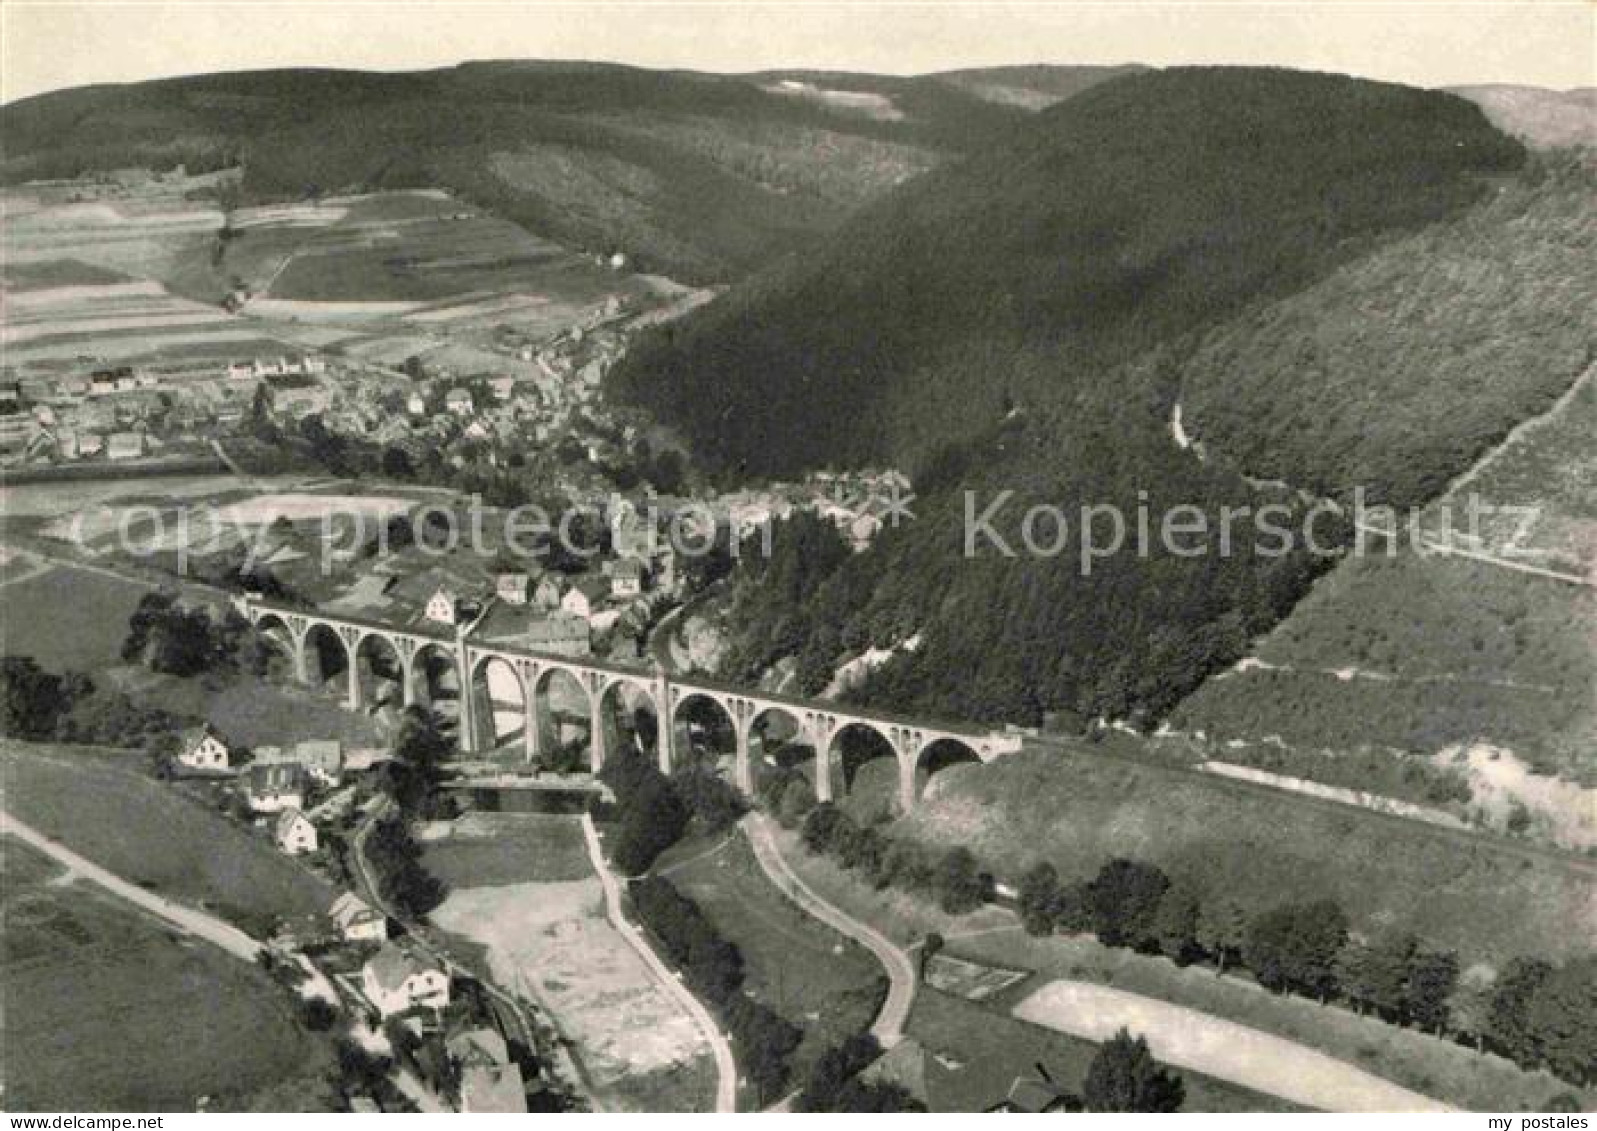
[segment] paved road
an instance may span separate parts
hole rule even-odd
[[[732,1113],[736,1111],[737,1070],[730,1045],[707,1009],[682,983],[676,974],[660,958],[642,935],[621,913],[621,896],[618,884],[603,855],[591,815],[585,812],[582,817],[583,833],[593,868],[603,887],[607,916],[612,925],[640,956],[668,993],[678,1000],[694,1019],[710,1044],[717,1067],[716,1113]]]
[[[871,1030],[883,1048],[891,1048],[902,1039],[916,988],[916,965],[910,954],[873,928],[851,917],[819,896],[795,874],[780,853],[769,819],[759,812],[750,812],[742,823],[759,863],[773,884],[807,913],[868,948],[882,964],[890,979],[889,993]]]
[[[211,915],[152,893],[125,880],[40,833],[0,809],[0,833],[11,835],[49,855],[75,875],[89,880],[127,901],[147,911],[187,934],[203,939],[246,961],[254,961],[263,948],[261,944],[239,929]]]
[[[1456,1110],[1349,1064],[1289,1040],[1169,1002],[1095,984],[1058,979],[1040,988],[1013,1009],[1015,1017],[1094,1041],[1105,1041],[1123,1026],[1146,1038],[1152,1052],[1161,1060],[1327,1112],[1444,1112]]]

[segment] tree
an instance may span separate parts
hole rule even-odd
[[[1341,991],[1361,1014],[1365,1008],[1371,1008],[1384,1018],[1401,1020],[1406,1017],[1409,979],[1418,949],[1418,941],[1409,933],[1388,933],[1370,940],[1350,936],[1337,957],[1336,976]]]
[[[1491,1026],[1492,1005],[1496,991],[1496,972],[1487,964],[1474,964],[1460,975],[1454,988],[1447,1000],[1447,1012],[1456,1032],[1471,1038],[1478,1051],[1483,1051],[1486,1038]]]
[[[1438,1035],[1446,1029],[1449,1019],[1448,1003],[1458,978],[1459,966],[1457,955],[1450,951],[1421,950],[1414,958],[1405,990],[1407,1014],[1415,1024]]]
[[[57,726],[63,711],[63,682],[61,677],[46,671],[30,656],[7,656],[0,660],[0,732],[8,736],[37,741],[55,737]]]
[[[1141,946],[1151,937],[1154,916],[1160,901],[1169,885],[1169,880],[1160,869],[1150,864],[1117,857],[1105,864],[1088,888],[1093,929],[1102,943],[1108,946]]]
[[[1051,934],[1054,930],[1060,907],[1060,892],[1057,869],[1049,862],[1043,861],[1034,865],[1024,873],[1018,886],[1018,905],[1024,928],[1030,935],[1043,936]]]
[[[1197,937],[1197,926],[1200,913],[1200,903],[1196,894],[1184,885],[1174,885],[1164,892],[1153,917],[1151,934],[1160,951],[1178,965],[1187,965],[1198,952]]]
[[[802,823],[817,804],[814,792],[808,780],[800,776],[795,776],[781,792],[779,805],[777,811],[777,820],[786,828],[796,828]]]
[[[1322,900],[1304,904],[1286,904],[1261,914],[1250,921],[1243,947],[1243,959],[1265,987],[1278,992],[1289,990],[1326,1001],[1336,989],[1336,962],[1347,936],[1347,917],[1333,901]]]
[[[947,851],[939,862],[934,883],[941,909],[948,914],[964,914],[981,907],[987,893],[976,859],[969,849],[963,846],[955,846]]]
[[[824,854],[831,850],[839,828],[848,818],[834,803],[824,802],[812,809],[804,821],[801,835],[806,847],[813,853]]]
[[[1546,976],[1531,995],[1527,1013],[1541,1059],[1557,1076],[1585,1087],[1597,1081],[1597,1027],[1592,1022],[1597,1016],[1597,956],[1585,955],[1569,961]]]
[[[1246,910],[1236,901],[1228,897],[1220,897],[1205,904],[1200,910],[1197,925],[1196,940],[1199,946],[1213,958],[1220,973],[1224,973],[1229,963],[1239,957],[1246,936],[1248,917]]]
[[[1522,1066],[1534,1067],[1541,1061],[1541,1049],[1538,1028],[1532,1005],[1544,983],[1553,972],[1553,967],[1544,960],[1519,957],[1510,961],[1497,983],[1491,1002],[1486,1037],[1488,1043]]]
[[[1168,1113],[1180,1110],[1185,1097],[1184,1081],[1162,1066],[1152,1055],[1143,1037],[1134,1038],[1123,1028],[1099,1048],[1088,1068],[1083,1086],[1083,1102],[1089,1112],[1122,1112]]]

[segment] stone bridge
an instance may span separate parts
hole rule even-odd
[[[793,732],[789,742],[813,749],[815,791],[819,800],[832,800],[834,771],[849,785],[839,743],[845,732],[860,727],[883,740],[898,762],[899,802],[906,813],[918,800],[925,777],[953,761],[987,762],[1020,749],[1019,738],[1006,733],[747,689],[699,677],[687,678],[601,661],[474,639],[469,626],[399,625],[284,606],[248,597],[237,603],[247,621],[286,648],[300,682],[311,682],[311,649],[341,651],[347,677],[346,706],[357,712],[367,706],[360,665],[378,651],[386,652],[408,707],[429,694],[429,672],[450,674],[458,691],[458,742],[463,753],[474,753],[497,744],[495,701],[483,691],[489,667],[499,663],[519,688],[520,740],[526,759],[537,758],[548,717],[539,703],[558,672],[569,678],[586,700],[591,769],[597,773],[606,758],[606,709],[627,700],[645,704],[654,713],[660,769],[669,773],[675,761],[675,732],[685,706],[696,700],[708,701],[722,712],[735,738],[734,781],[743,792],[754,792],[751,742],[763,721],[784,718]]]

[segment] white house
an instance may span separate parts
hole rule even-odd
[[[512,396],[514,389],[514,379],[507,375],[497,375],[488,380],[488,386],[495,399],[501,401],[508,401]]]
[[[208,725],[196,728],[184,737],[183,744],[175,758],[178,763],[189,769],[207,771],[226,770],[229,765],[230,751],[224,740]]]
[[[420,392],[413,392],[409,394],[406,402],[408,414],[415,417],[425,416],[427,412],[425,399]]]
[[[447,392],[445,398],[445,407],[449,412],[459,415],[470,415],[474,410],[474,402],[471,392],[463,387],[456,387]]]
[[[226,373],[227,379],[237,381],[251,380],[255,377],[254,365],[250,363],[236,362],[229,364]]]
[[[455,625],[459,618],[459,602],[455,594],[448,587],[439,586],[428,599],[424,614],[426,619],[442,624]]]
[[[286,808],[279,815],[273,826],[274,841],[279,849],[289,855],[299,855],[316,851],[318,846],[317,830],[310,820],[297,808]]]
[[[389,942],[362,967],[362,988],[366,997],[384,1018],[416,1008],[443,1009],[449,1002],[450,977],[435,960],[394,942]]]
[[[329,910],[329,918],[343,939],[350,942],[363,941],[385,941],[387,936],[387,923],[384,915],[367,904],[352,892],[345,892],[334,901]]]

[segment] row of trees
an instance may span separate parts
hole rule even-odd
[[[802,1030],[767,1007],[741,992],[745,975],[742,955],[736,945],[723,937],[697,906],[663,877],[651,876],[632,882],[629,891],[634,912],[677,967],[694,993],[715,1008],[730,1030],[738,1048],[738,1064],[753,1083],[762,1102],[779,1095],[790,1074],[789,1058],[802,1039]]]
[[[420,847],[411,835],[406,817],[400,813],[393,813],[376,823],[366,839],[365,857],[376,876],[377,895],[384,905],[392,908],[401,916],[408,919],[420,918],[440,904],[447,893],[445,885],[425,868]]]
[[[1221,971],[1240,965],[1271,991],[1301,994],[1324,1003],[1336,1000],[1395,1024],[1466,1037],[1529,1068],[1545,1067],[1580,1085],[1597,1079],[1597,1037],[1584,1020],[1597,1011],[1597,957],[1580,957],[1558,967],[1540,960],[1516,959],[1495,980],[1483,966],[1464,971],[1455,952],[1432,947],[1408,931],[1354,934],[1347,913],[1332,899],[1300,901],[1251,912],[1224,896],[1215,898],[1141,860],[1113,859],[1088,881],[1062,885],[1053,864],[1039,863],[1025,873],[1018,886],[1019,909],[1027,931],[1040,936],[1059,930],[1093,932],[1103,944],[1163,954],[1179,964],[1208,960]]]
[[[1023,874],[1017,886],[1018,910],[1028,933],[1091,932],[1105,945],[1164,955],[1179,965],[1208,961],[1221,972],[1241,966],[1269,990],[1342,1003],[1392,1023],[1467,1039],[1530,1068],[1544,1067],[1579,1085],[1597,1080],[1597,1035],[1583,1019],[1597,1013],[1597,956],[1580,956],[1559,966],[1535,959],[1515,959],[1498,977],[1483,965],[1463,970],[1455,952],[1430,946],[1410,932],[1354,933],[1347,914],[1333,899],[1307,900],[1256,911],[1168,876],[1154,864],[1114,858],[1089,880],[1063,884],[1053,864],[1040,862]],[[799,828],[806,847],[860,873],[878,889],[894,886],[936,901],[948,914],[968,913],[994,897],[995,883],[967,847],[956,846],[940,851],[863,826],[832,803],[815,804],[808,782],[796,773],[772,775],[762,786],[761,799],[785,826]]]

